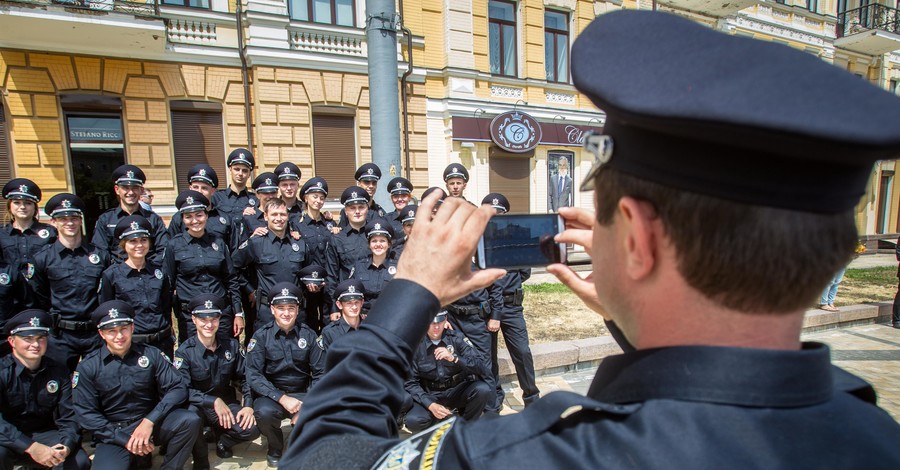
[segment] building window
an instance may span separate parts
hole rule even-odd
[[[489,5],[489,37],[491,74],[511,76],[516,76],[516,3],[500,0],[490,0]]]
[[[171,101],[171,120],[177,185],[179,192],[188,189],[187,174],[190,168],[199,163],[209,164],[223,180],[226,174],[224,131],[221,104],[213,103],[194,101]]]
[[[548,81],[555,82],[568,82],[568,48],[569,44],[568,25],[568,16],[566,13],[551,11],[549,10],[545,12],[545,61],[546,77]]]
[[[289,4],[290,15],[291,19],[302,21],[351,27],[355,26],[354,19],[354,4],[353,0],[290,0]]]
[[[329,184],[331,188],[338,188],[332,195],[339,196],[343,188],[355,185],[354,174],[357,167],[355,129],[355,111],[351,108],[327,106],[314,106],[312,119],[313,129],[313,149],[314,171],[315,175],[324,178]]]
[[[185,6],[186,7],[210,9],[209,0],[162,0],[162,4],[167,5]]]
[[[894,94],[897,94],[898,83],[898,79],[890,79],[889,84],[889,91]]]
[[[7,134],[5,114],[2,102],[0,102],[0,181],[6,182],[12,179],[13,175]],[[0,204],[0,219],[5,221],[6,213],[6,204]]]
[[[807,7],[808,11],[815,13],[818,13],[818,7],[819,1],[817,0],[807,0]]]

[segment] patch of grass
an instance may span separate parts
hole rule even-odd
[[[523,287],[526,294],[538,294],[543,293],[547,294],[551,293],[562,294],[571,292],[566,286],[560,283],[543,283],[539,284],[525,285]]]
[[[844,278],[838,288],[835,300],[835,305],[840,306],[859,304],[870,302],[888,302],[892,301],[897,291],[897,268],[892,266],[863,269],[847,269]]]

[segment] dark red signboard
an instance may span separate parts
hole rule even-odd
[[[528,114],[516,111],[511,111],[495,116],[490,125],[490,131],[491,139],[501,148],[512,153],[522,153],[527,152],[535,148],[541,140],[542,132],[540,124]]]
[[[546,145],[571,146],[582,146],[585,134],[589,131],[602,132],[602,127],[578,125],[561,123],[540,123],[539,144]],[[453,140],[480,141],[497,141],[492,137],[491,126],[492,120],[487,118],[452,117]],[[520,150],[514,152],[519,153],[524,152]]]

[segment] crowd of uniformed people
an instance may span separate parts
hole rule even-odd
[[[139,167],[122,164],[111,177],[118,204],[101,215],[92,231],[83,226],[84,202],[75,194],[59,193],[42,205],[50,224],[39,221],[41,190],[33,181],[17,177],[2,187],[10,218],[0,233],[0,470],[19,464],[70,469],[150,468],[154,454],[164,468],[209,468],[209,444],[220,458],[232,458],[234,445],[264,436],[268,465],[277,466],[286,445],[280,428],[284,418],[296,423],[308,390],[327,372],[326,350],[343,336],[348,343],[392,277],[417,215],[412,183],[404,177],[392,178],[387,187],[395,210],[387,212],[373,200],[382,175],[378,166],[367,162],[355,172],[357,184],[342,191],[340,214],[323,210],[330,189],[325,179],[314,176],[301,185],[301,169],[288,161],[252,179],[255,159],[247,149],[236,149],[226,158],[232,182],[220,190],[218,174],[207,164],[196,164],[185,176],[190,187],[176,197],[177,211],[168,226],[142,199],[146,177]],[[528,406],[538,397],[522,306],[522,283],[531,273],[522,269],[448,306],[437,315],[414,355],[400,423],[415,432],[454,415],[473,420],[485,413],[499,413],[504,397],[497,368],[497,332],[502,329]],[[446,197],[461,197],[470,176],[462,165],[452,164],[445,169]],[[482,202],[504,213],[511,209],[505,196],[492,192]],[[93,447],[93,462],[87,458],[86,447]]]

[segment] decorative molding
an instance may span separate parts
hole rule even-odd
[[[172,43],[199,44],[211,44],[215,43],[217,39],[216,24],[207,22],[179,19],[169,19],[166,24],[167,40]]]
[[[738,16],[733,19],[734,25],[753,31],[771,35],[784,39],[789,39],[823,48],[831,46],[831,40],[834,38],[828,37],[827,42],[825,37],[779,25],[772,24],[743,16]]]
[[[574,105],[576,104],[576,97],[574,94],[562,93],[547,91],[545,94],[545,96],[547,103]]]
[[[491,87],[491,96],[498,98],[523,99],[524,95],[524,90],[521,88],[503,86],[493,85]]]
[[[367,53],[366,51],[364,37],[345,35],[334,32],[328,32],[304,30],[289,30],[289,36],[292,49],[304,51],[335,54],[361,57],[365,57]]]

